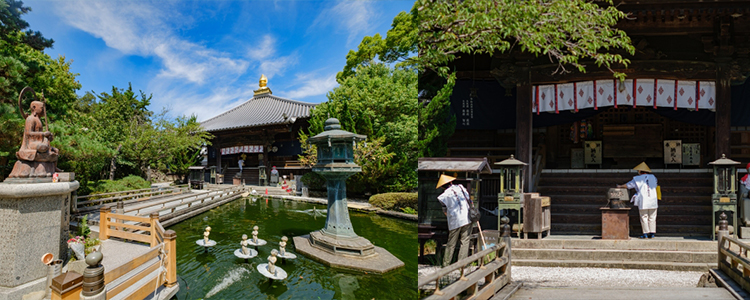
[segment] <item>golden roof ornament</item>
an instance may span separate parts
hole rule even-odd
[[[267,94],[272,94],[272,91],[267,86],[267,78],[263,73],[259,81],[259,87],[261,87],[257,90],[254,90],[254,95],[259,95],[269,93]]]

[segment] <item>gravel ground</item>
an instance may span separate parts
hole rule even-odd
[[[622,269],[590,268],[559,268],[514,266],[511,271],[513,281],[520,281],[527,285],[554,287],[571,286],[600,286],[623,287],[695,287],[703,273],[699,272],[648,270]]]
[[[703,273],[699,272],[668,271],[654,270],[615,269],[597,268],[565,268],[533,267],[513,266],[511,273],[513,282],[523,282],[524,286],[564,287],[587,286],[630,287],[695,287]],[[419,265],[419,276],[434,272],[439,268],[426,265]],[[453,276],[448,276],[458,278],[458,272]]]

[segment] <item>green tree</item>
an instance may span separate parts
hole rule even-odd
[[[29,24],[21,18],[22,15],[31,12],[31,8],[23,6],[23,2],[15,0],[5,0],[0,2],[0,39],[6,40],[6,38],[17,32],[20,32],[27,29],[24,33],[23,39],[19,41],[26,44],[39,51],[52,47],[54,41],[51,39],[44,38],[40,32],[28,29]]]
[[[420,112],[420,153],[425,156],[445,156],[445,141],[452,135],[455,125],[455,117],[450,117],[449,97],[455,82],[455,75],[449,68],[450,63],[462,55],[495,54],[511,51],[515,47],[524,52],[548,57],[551,62],[559,64],[556,72],[568,73],[567,65],[585,73],[588,62],[611,69],[612,64],[627,65],[630,61],[614,51],[620,49],[632,55],[635,50],[624,31],[613,28],[617,21],[626,16],[613,5],[611,0],[570,0],[518,1],[512,0],[490,1],[451,1],[417,0],[411,12],[413,25],[419,32],[417,43],[418,55],[410,58],[418,67],[422,75],[438,74],[440,78],[437,83],[428,76],[421,78],[420,86],[424,99]],[[624,78],[624,74],[612,71],[616,78]]]
[[[381,62],[371,62],[356,66],[350,76],[340,77],[340,85],[327,95],[328,101],[317,106],[311,113],[309,132],[303,136],[303,147],[306,147],[306,137],[322,132],[324,122],[329,116],[338,118],[344,129],[359,134],[368,135],[367,144],[358,145],[355,156],[362,167],[362,173],[353,176],[350,181],[350,190],[354,193],[410,190],[416,186],[417,144],[417,103],[416,99],[417,87],[416,72],[405,68],[391,67]],[[307,157],[302,157],[303,161],[314,163],[313,152],[308,150]]]
[[[81,87],[76,78],[77,74],[70,72],[70,61],[66,61],[62,55],[55,60],[41,51],[52,46],[53,40],[44,38],[39,32],[28,30],[29,24],[20,17],[32,10],[28,7],[24,7],[22,1],[8,0],[1,0],[0,5],[0,179],[7,175],[15,162],[15,153],[20,145],[23,131],[23,122],[17,106],[18,93],[23,87],[30,86],[35,90],[37,99],[41,99],[42,94],[47,101],[48,120],[61,120],[70,110],[70,105],[77,101],[76,91]],[[22,106],[27,111],[30,99],[24,99]]]
[[[210,144],[209,140],[213,135],[202,130],[195,116],[187,117],[180,117],[175,120],[167,118],[167,111],[163,111],[152,120],[141,122],[133,120],[128,128],[128,137],[123,143],[123,159],[129,161],[135,166],[146,176],[146,180],[150,180],[148,169],[152,168],[161,171],[167,171],[169,166],[177,166],[176,159],[180,160],[179,156],[189,155],[189,152],[198,151],[201,146]],[[183,168],[171,171],[176,174],[183,176],[187,173],[187,168],[191,165],[183,164]]]

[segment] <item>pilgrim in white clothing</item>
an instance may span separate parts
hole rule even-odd
[[[633,168],[639,172],[639,175],[633,177],[633,179],[624,185],[618,185],[618,187],[626,187],[629,189],[635,189],[635,193],[631,199],[632,203],[639,208],[639,211],[643,235],[639,238],[654,238],[656,230],[656,220],[658,204],[657,191],[658,182],[655,176],[651,174],[650,168],[644,162]]]
[[[452,182],[456,178],[445,175],[441,175],[437,187],[447,187],[443,193],[437,197],[443,207],[443,211],[447,216],[449,231],[448,242],[443,259],[443,266],[448,266],[452,261],[454,251],[459,238],[460,244],[458,260],[467,257],[470,238],[471,227],[469,217],[468,193],[462,185],[452,184]]]

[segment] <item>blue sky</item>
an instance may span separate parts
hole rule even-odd
[[[266,75],[274,95],[314,103],[326,101],[326,93],[336,87],[335,74],[344,68],[346,52],[356,48],[363,37],[377,33],[385,36],[393,18],[401,11],[410,11],[414,1],[142,1],[109,1],[99,0],[77,1],[48,1],[26,0],[24,5],[32,8],[32,12],[23,16],[33,30],[41,31],[45,37],[55,39],[54,48],[44,51],[54,58],[62,55],[73,61],[72,70],[82,85],[79,95],[92,90],[97,93],[111,91],[112,86],[125,89],[130,81],[134,89],[153,94],[151,110],[160,112],[163,107],[168,108],[173,116],[196,114],[199,120],[205,120],[250,99],[261,75]]]

